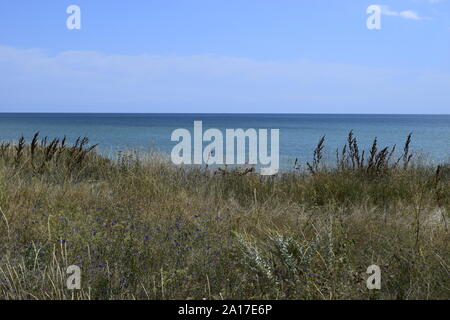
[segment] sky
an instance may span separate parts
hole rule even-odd
[[[107,112],[292,113],[373,113],[450,114],[450,0],[349,0],[341,1],[319,0],[144,0],[122,1],[90,0],[1,0],[0,5],[0,112]],[[368,5],[378,4],[382,9],[381,30],[369,30],[366,25]],[[69,30],[65,22],[70,15],[65,11],[69,5],[78,5],[81,11],[81,30]]]

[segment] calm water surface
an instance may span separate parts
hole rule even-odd
[[[450,157],[450,115],[339,115],[287,114],[30,114],[0,113],[0,140],[16,140],[22,134],[29,140],[36,131],[40,131],[42,136],[55,137],[66,136],[73,141],[79,136],[88,136],[92,143],[99,143],[100,151],[106,154],[114,154],[117,150],[140,149],[155,149],[169,154],[175,143],[170,141],[170,135],[174,129],[185,128],[193,131],[193,120],[203,120],[203,129],[216,128],[223,130],[227,128],[269,128],[280,129],[280,155],[281,167],[285,169],[292,167],[296,158],[303,162],[310,159],[314,148],[321,136],[326,135],[326,149],[329,159],[333,161],[336,148],[344,145],[349,130],[353,130],[359,142],[368,149],[374,137],[378,138],[380,146],[394,145],[403,146],[406,137],[411,131],[413,135],[412,149],[426,155],[427,159],[433,162],[448,161]]]

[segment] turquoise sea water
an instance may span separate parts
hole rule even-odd
[[[412,149],[426,156],[427,160],[431,162],[450,161],[450,115],[353,115],[297,114],[30,114],[0,113],[0,140],[17,140],[22,134],[29,140],[36,131],[49,138],[66,136],[73,141],[79,136],[89,136],[91,143],[98,143],[100,151],[110,155],[118,150],[141,149],[155,149],[168,154],[176,143],[170,140],[171,132],[178,128],[186,128],[192,132],[194,120],[203,120],[203,130],[210,128],[224,129],[252,128],[280,129],[280,162],[283,169],[291,169],[297,157],[302,163],[311,159],[314,148],[321,136],[326,135],[326,150],[329,160],[334,160],[335,150],[344,144],[349,131],[353,130],[360,144],[369,149],[374,137],[378,138],[380,146],[391,146],[396,144],[400,150],[408,133],[413,132]]]

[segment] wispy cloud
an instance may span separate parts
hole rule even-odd
[[[207,55],[177,56],[107,54],[90,51],[72,51],[49,55],[44,51],[19,49],[11,47],[0,46],[0,69],[4,76],[0,78],[0,111],[27,111],[42,107],[47,111],[105,111],[154,112],[160,110],[175,112],[272,112],[275,105],[279,112],[358,112],[363,104],[367,111],[392,112],[392,108],[403,106],[417,106],[416,112],[425,112],[422,106],[434,106],[428,112],[443,113],[450,104],[450,74],[444,72],[427,74],[409,69],[406,71],[348,64],[333,64],[317,61],[299,60],[287,62],[283,61],[267,61],[244,58]]]
[[[423,17],[419,17],[417,13],[413,11],[409,10],[404,10],[406,11],[402,11],[398,14],[402,17],[406,19],[419,20],[425,19]]]
[[[406,19],[414,20],[418,21],[421,20],[428,19],[427,17],[423,17],[421,16],[416,12],[412,10],[408,10],[398,11],[391,10],[389,6],[381,6],[382,12],[382,14],[389,16],[397,16]]]

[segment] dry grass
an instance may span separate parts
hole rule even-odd
[[[447,223],[450,206],[450,165],[436,167],[415,165],[409,149],[410,136],[400,157],[395,157],[391,149],[378,149],[376,142],[365,157],[351,133],[346,148],[338,151],[337,166],[328,167],[320,161],[324,142],[319,143],[308,172],[295,170],[275,177],[261,177],[250,170],[224,169],[216,172],[202,168],[177,168],[156,157],[143,157],[133,153],[120,155],[116,160],[106,159],[96,153],[86,139],[80,139],[69,147],[65,139],[48,141],[37,136],[28,145],[23,138],[17,144],[0,144],[0,298],[5,299],[374,299],[448,299],[450,295],[448,231]],[[73,292],[66,289],[66,267],[74,263],[82,269],[82,290]],[[366,270],[373,263],[382,268],[382,290],[370,291],[365,286]]]

